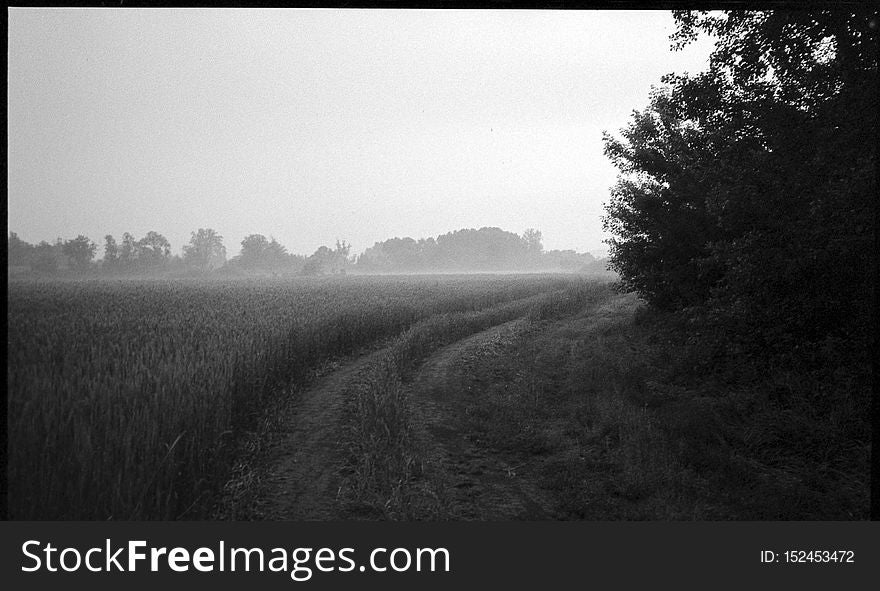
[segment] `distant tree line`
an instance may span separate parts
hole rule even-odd
[[[83,270],[89,268],[97,250],[97,246],[87,237],[80,235],[73,239],[65,240],[59,238],[53,243],[42,241],[35,245],[22,241],[15,232],[9,232],[7,248],[7,263],[9,268],[22,268],[45,274],[51,274],[63,270]]]
[[[42,242],[35,246],[23,241],[12,231],[8,239],[8,264],[12,273],[33,272],[48,275],[70,272],[116,275],[181,275],[220,272],[228,274],[269,275],[296,274],[306,275],[343,274],[349,271],[361,273],[404,273],[522,271],[605,272],[606,263],[590,255],[569,250],[544,251],[541,232],[531,228],[519,235],[496,228],[485,228],[465,229],[426,239],[394,238],[377,243],[359,256],[351,255],[351,244],[337,240],[334,247],[321,246],[310,256],[292,254],[273,237],[253,233],[242,240],[240,253],[228,260],[222,236],[212,229],[201,228],[191,233],[190,242],[182,247],[182,255],[172,255],[171,243],[159,232],[151,231],[139,239],[126,231],[119,242],[111,235],[104,236],[103,259],[95,260],[99,247],[86,236],[64,241],[60,238],[53,244]]]
[[[605,266],[591,255],[568,250],[544,251],[541,232],[530,227],[521,236],[495,227],[484,227],[479,229],[464,229],[425,239],[393,238],[376,244],[357,257],[355,267],[358,271],[399,273],[416,272],[539,271],[603,271]]]
[[[604,226],[615,237],[609,241],[611,264],[626,285],[659,309],[692,311],[760,349],[790,350],[823,341],[863,349],[870,338],[874,262],[874,210],[877,196],[878,24],[876,11],[865,7],[846,6],[831,10],[728,11],[721,14],[677,11],[674,43],[680,48],[705,32],[717,39],[708,70],[695,76],[665,76],[662,86],[654,89],[647,109],[635,113],[621,137],[605,136],[605,151],[622,173],[605,211]]]
[[[251,234],[241,241],[241,254],[229,261],[232,270],[239,269],[250,272],[263,273],[270,273],[274,275],[295,273],[304,275],[337,274],[345,273],[350,263],[350,246],[344,241],[337,240],[335,249],[322,245],[310,257],[289,253],[286,248],[273,237],[267,238],[260,234]]]
[[[126,231],[119,242],[110,234],[104,237],[103,258],[96,260],[99,246],[83,234],[68,240],[59,238],[53,243],[43,241],[35,245],[25,242],[14,232],[9,233],[7,247],[7,262],[10,273],[48,275],[82,274],[119,275],[189,275],[223,271],[228,273],[285,274],[293,273],[308,274],[344,273],[351,262],[350,246],[343,241],[337,241],[335,248],[321,247],[309,257],[288,253],[286,248],[274,239],[258,234],[248,235],[241,243],[241,253],[228,261],[222,235],[210,228],[200,228],[192,233],[189,243],[183,246],[181,255],[172,255],[171,243],[160,233],[151,230],[140,240]]]
[[[200,229],[193,233],[189,244],[184,246],[182,256],[172,255],[170,242],[160,233],[151,230],[140,240],[128,232],[123,233],[120,243],[110,234],[104,236],[103,259],[94,261],[100,247],[83,234],[68,240],[59,238],[53,243],[43,242],[33,245],[21,240],[15,232],[10,232],[7,245],[7,261],[9,269],[19,272],[33,272],[50,275],[68,272],[119,274],[152,274],[168,272],[204,271],[221,267],[226,262],[226,253],[221,236],[211,229]]]

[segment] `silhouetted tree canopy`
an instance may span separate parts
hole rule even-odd
[[[264,271],[274,273],[300,271],[305,262],[305,257],[288,253],[287,249],[273,238],[267,239],[263,234],[250,234],[241,241],[241,253],[232,260],[244,269],[252,271]]]
[[[7,248],[7,262],[8,266],[25,266],[31,264],[34,254],[34,246],[21,239],[15,232],[10,232],[8,237]]]
[[[223,244],[223,237],[212,229],[199,228],[197,232],[192,232],[189,244],[183,247],[183,261],[189,266],[202,271],[219,268],[224,265],[226,260],[226,250]]]
[[[94,257],[98,246],[87,237],[79,234],[76,238],[65,241],[62,248],[62,252],[67,258],[71,267],[80,270],[87,268]]]
[[[171,246],[168,240],[162,235],[154,231],[149,231],[146,236],[137,242],[138,258],[142,260],[148,266],[153,266],[165,264],[171,256]]]
[[[432,272],[436,271],[457,272],[547,270],[579,270],[595,262],[590,254],[580,254],[573,251],[544,253],[541,232],[531,228],[526,230],[522,236],[494,227],[484,227],[479,229],[463,229],[432,238],[417,240],[410,238],[392,238],[367,249],[357,260],[357,269],[365,271],[394,272]]]
[[[542,234],[540,231],[533,228],[528,228],[523,232],[522,239],[525,241],[528,252],[534,256],[540,255],[543,251]]]
[[[264,265],[264,260],[268,249],[269,243],[265,236],[258,234],[250,234],[241,241],[241,247],[240,262],[242,266],[247,269],[251,269],[258,268]]]
[[[54,244],[42,240],[35,248],[31,266],[35,270],[42,273],[53,274],[57,272],[62,265],[62,261],[66,258],[62,252],[63,242],[59,237]]]
[[[105,236],[105,241],[103,263],[105,270],[115,269],[118,265],[119,259],[119,249],[116,240],[112,235],[109,234]]]
[[[787,346],[794,339],[820,339],[832,334],[865,334],[870,311],[873,250],[873,204],[876,196],[877,78],[877,18],[873,11],[847,10],[807,11],[729,11],[719,15],[696,12],[676,12],[675,44],[680,47],[705,32],[718,39],[707,71],[695,76],[667,76],[653,92],[647,109],[636,113],[619,137],[605,136],[605,151],[622,173],[606,208],[605,229],[611,232],[611,263],[626,285],[658,307],[673,309],[701,306],[743,330],[757,343]]]
[[[122,268],[133,268],[137,258],[137,242],[133,235],[127,232],[124,232],[122,240],[122,244],[120,248],[119,263]]]
[[[121,245],[118,244],[113,236],[109,234],[105,236],[102,270],[108,272],[128,274],[135,273],[154,273],[167,267],[172,259],[170,242],[161,234],[155,231],[149,231],[146,236],[138,240],[130,233],[124,232]]]
[[[306,259],[302,272],[304,275],[333,274],[344,274],[350,262],[349,254],[351,246],[344,241],[337,240],[336,245],[334,249],[324,246],[319,247],[311,256]]]
[[[96,265],[84,263],[96,272],[114,275],[148,275],[181,276],[224,268],[226,274],[343,274],[348,271],[405,273],[416,272],[555,271],[605,273],[605,264],[591,255],[568,250],[543,251],[541,231],[529,228],[521,236],[495,228],[462,229],[438,237],[425,239],[393,238],[376,244],[356,258],[351,253],[351,245],[343,240],[337,240],[334,247],[321,246],[309,257],[290,253],[273,237],[267,238],[261,234],[250,234],[241,241],[241,252],[228,263],[221,236],[211,229],[201,229],[192,233],[190,243],[183,247],[183,257],[172,256],[170,243],[164,236],[152,230],[139,240],[129,232],[124,233],[119,244],[111,234],[104,236],[103,261]],[[9,267],[16,275],[30,270],[42,273],[54,273],[74,267],[74,244],[90,244],[88,252],[93,256],[98,247],[82,235],[67,245],[59,238],[55,244],[43,243],[34,247],[11,232],[8,238]]]

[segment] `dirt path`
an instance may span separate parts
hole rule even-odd
[[[676,463],[646,406],[634,406],[621,393],[634,386],[632,375],[639,353],[624,330],[638,305],[632,299],[617,297],[560,320],[533,322],[524,318],[502,323],[435,350],[420,365],[393,386],[394,402],[402,392],[408,408],[400,420],[406,425],[405,438],[380,450],[378,462],[367,448],[365,465],[380,470],[351,471],[351,451],[343,452],[341,439],[348,431],[342,417],[351,407],[345,397],[364,378],[360,371],[375,370],[375,362],[389,350],[381,349],[344,361],[300,393],[277,421],[282,427],[269,448],[255,487],[251,518],[273,520],[393,519],[448,520],[664,519],[718,512],[709,501],[686,499],[693,476]],[[351,487],[352,472],[367,483],[359,489]],[[367,491],[361,498],[350,491]],[[381,428],[374,435],[382,442]]]
[[[468,396],[476,394],[457,388],[458,376],[468,373],[469,366],[480,363],[481,357],[497,355],[527,327],[525,320],[519,319],[493,327],[438,350],[421,366],[408,387],[412,410],[415,415],[415,427],[432,472],[433,486],[445,499],[449,518],[465,520],[502,520],[521,519],[540,520],[553,519],[551,499],[531,480],[523,477],[525,467],[508,460],[503,454],[494,453],[468,438],[455,422]]]
[[[339,517],[336,502],[340,481],[338,472],[341,461],[339,450],[340,417],[347,385],[379,355],[383,353],[384,349],[341,364],[297,396],[297,400],[286,409],[281,420],[283,433],[271,446],[267,453],[268,466],[253,508],[255,513],[265,520],[329,520]]]
[[[519,319],[496,326],[439,349],[420,366],[407,385],[415,415],[417,436],[434,470],[434,478],[446,491],[454,517],[462,519],[547,518],[535,491],[531,490],[515,477],[517,468],[489,455],[473,443],[462,437],[450,422],[456,397],[447,395],[450,380],[469,363],[478,362],[478,356],[506,344],[524,327],[524,321]],[[258,518],[268,520],[326,520],[342,518],[338,497],[341,480],[339,470],[343,460],[339,447],[339,438],[346,386],[356,380],[359,373],[386,351],[382,349],[338,365],[297,396],[297,400],[285,409],[280,419],[281,431],[266,452],[262,479],[251,510]]]

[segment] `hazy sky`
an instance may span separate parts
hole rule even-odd
[[[345,238],[357,252],[393,236],[427,237],[466,227],[496,226],[519,233],[529,226],[542,230],[546,249],[604,250],[599,217],[617,173],[602,153],[601,133],[625,127],[632,110],[645,107],[650,87],[667,72],[697,72],[705,67],[710,46],[706,40],[681,52],[670,51],[668,37],[675,25],[666,11],[471,11],[107,9],[97,10],[8,9],[8,228],[30,243],[85,234],[101,245],[105,234],[142,236],[151,229],[166,235],[177,254],[194,229],[210,226],[222,234],[231,257],[246,234],[273,235],[292,252],[310,255],[319,245]]]

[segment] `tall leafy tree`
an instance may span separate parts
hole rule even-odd
[[[8,237],[7,248],[7,262],[8,266],[19,266],[31,264],[33,258],[34,246],[21,239],[15,232],[10,232]]]
[[[709,243],[717,237],[716,224],[706,211],[704,158],[708,156],[701,130],[685,118],[680,104],[668,89],[657,88],[653,91],[648,109],[636,113],[620,139],[605,134],[605,153],[624,174],[613,189],[604,220],[605,229],[615,235],[610,241],[612,266],[630,289],[637,291],[658,307],[671,308],[698,303],[706,298],[714,278],[711,265],[706,266],[710,255]]]
[[[61,248],[56,244],[54,245],[46,241],[42,241],[35,246],[33,256],[32,268],[37,271],[50,274],[55,273],[58,269],[58,260],[57,251]]]
[[[717,39],[708,70],[696,76],[667,76],[652,96],[648,108],[636,115],[620,137],[605,136],[606,152],[623,173],[606,208],[605,226],[611,233],[611,261],[624,283],[660,307],[704,306],[737,323],[759,344],[789,346],[793,339],[819,340],[834,334],[854,334],[866,326],[871,296],[873,201],[876,194],[877,78],[877,17],[871,10],[842,9],[822,11],[731,11],[723,13],[677,12],[673,42],[678,48],[704,33]]]
[[[138,255],[138,259],[144,267],[150,267],[161,266],[169,261],[171,254],[171,246],[168,240],[162,235],[154,231],[149,231],[144,238],[140,239],[136,244]]]
[[[104,257],[104,267],[107,269],[112,269],[117,267],[119,262],[119,248],[115,239],[112,235],[109,234],[105,236]]]
[[[240,262],[243,267],[249,269],[254,269],[264,266],[266,254],[269,248],[269,242],[265,236],[260,234],[250,234],[241,241],[241,249]]]
[[[75,239],[71,239],[64,242],[61,251],[68,260],[71,267],[80,270],[87,268],[97,251],[97,245],[91,241],[87,236],[79,235]]]
[[[209,228],[200,228],[191,234],[190,244],[184,246],[183,257],[185,263],[197,269],[204,270],[214,269],[224,265],[226,258],[226,250],[223,244],[223,237],[214,230]]]
[[[131,269],[133,267],[138,256],[138,250],[136,238],[132,234],[125,232],[122,239],[122,244],[119,250],[119,262],[120,266],[127,269]]]
[[[521,239],[525,242],[528,254],[531,259],[532,264],[538,263],[544,250],[542,242],[542,235],[541,231],[533,228],[529,228],[524,231]]]
[[[288,252],[285,246],[281,244],[272,236],[264,252],[264,257],[267,267],[274,272],[290,266],[293,261],[293,257]]]

